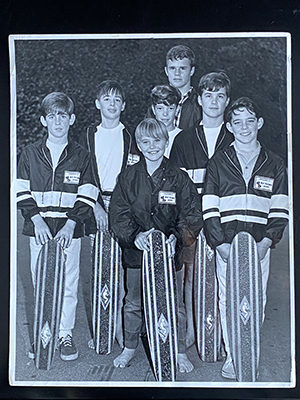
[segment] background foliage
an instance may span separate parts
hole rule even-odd
[[[196,70],[192,82],[196,89],[200,78],[203,74],[216,70],[225,70],[232,82],[232,101],[241,96],[248,96],[258,103],[266,123],[260,133],[260,140],[271,149],[286,158],[286,38],[267,37],[239,38],[224,38],[118,39],[19,40],[15,42],[17,89],[17,150],[19,154],[26,144],[33,142],[46,133],[39,121],[41,99],[52,91],[62,91],[68,94],[75,102],[76,121],[69,134],[76,140],[85,132],[88,125],[92,123],[99,123],[99,113],[94,104],[96,85],[105,79],[116,79],[123,85],[126,92],[126,108],[122,116],[122,121],[133,133],[136,126],[144,116],[150,103],[150,90],[157,84],[167,83],[167,78],[164,72],[165,56],[170,47],[177,44],[185,44],[193,49],[196,55]]]

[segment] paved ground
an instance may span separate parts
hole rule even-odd
[[[89,251],[89,244],[86,238],[82,241],[82,265],[79,286],[79,300],[78,304],[76,326],[73,333],[75,341],[80,353],[78,360],[69,362],[62,361],[57,353],[50,371],[37,370],[33,361],[28,359],[27,354],[30,344],[30,333],[32,328],[33,310],[33,292],[29,269],[29,250],[28,239],[21,234],[19,223],[18,230],[18,262],[17,285],[17,306],[12,308],[16,315],[16,321],[15,334],[12,330],[12,340],[16,345],[16,357],[11,364],[11,376],[17,384],[26,385],[39,385],[39,382],[51,382],[84,385],[104,385],[109,382],[123,386],[129,383],[134,384],[138,382],[155,382],[153,374],[142,343],[140,343],[135,357],[125,369],[113,368],[113,359],[122,351],[116,342],[112,354],[103,356],[97,354],[86,345],[91,337],[89,324],[90,318],[90,301],[89,297],[90,279],[90,269],[88,261]],[[288,235],[286,230],[283,240],[272,253],[271,262],[271,269],[268,287],[268,301],[266,309],[266,318],[262,329],[259,385],[265,382],[280,383],[284,386],[291,380],[291,349],[289,285],[290,285],[288,258]],[[195,368],[190,374],[177,373],[177,380],[181,385],[200,386],[208,386],[212,383],[221,386],[233,385],[233,382],[221,377],[222,362],[212,363],[203,363],[198,356],[195,346],[192,346],[187,353],[194,364]]]

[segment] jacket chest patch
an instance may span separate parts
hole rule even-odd
[[[64,174],[64,179],[63,183],[70,184],[79,184],[80,176],[80,172],[78,171],[65,171]]]
[[[176,194],[175,192],[167,191],[160,191],[158,194],[158,203],[161,204],[165,204],[176,205]]]
[[[136,154],[132,154],[130,153],[128,154],[127,165],[130,166],[135,164],[140,161],[140,156]]]
[[[255,176],[254,183],[254,188],[256,189],[272,192],[273,188],[274,179],[272,178],[259,176]]]

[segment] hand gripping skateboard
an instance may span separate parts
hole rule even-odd
[[[154,231],[149,235],[150,247],[150,251],[144,251],[142,274],[143,284],[143,300],[147,334],[154,374],[157,381],[175,381],[176,373],[177,337],[177,299],[176,276],[173,258],[169,257],[170,251],[169,245],[165,243],[166,239],[165,235],[159,231]]]
[[[262,323],[263,310],[262,293],[262,283],[261,268],[257,251],[256,243],[251,235],[246,232],[240,232],[234,238],[232,242],[227,268],[226,283],[226,311],[227,327],[230,349],[238,381],[255,381],[257,376],[260,350],[260,331]]]
[[[35,307],[34,330],[34,341],[35,361],[36,367],[40,369],[49,370],[53,361],[58,338],[64,290],[65,278],[65,256],[62,248],[56,240],[52,239],[44,244],[39,254],[37,263],[35,289]]]
[[[202,229],[198,238],[195,256],[194,273],[194,312],[195,320],[196,344],[200,358],[206,362],[216,362],[220,357],[221,331],[218,304],[215,252],[207,243]]]
[[[112,347],[115,339],[117,326],[121,310],[121,295],[120,297],[122,282],[121,250],[118,244],[108,232],[99,232],[95,235],[93,254],[93,261],[92,290],[92,318],[93,338],[95,350],[97,354],[108,354],[112,351]]]

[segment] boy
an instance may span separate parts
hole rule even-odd
[[[200,199],[193,184],[185,173],[179,169],[171,165],[163,155],[168,144],[168,131],[162,122],[150,118],[142,121],[136,129],[136,138],[138,146],[143,155],[140,162],[129,168],[120,175],[110,203],[110,226],[122,249],[124,267],[127,286],[124,309],[125,348],[119,357],[114,360],[114,366],[124,368],[134,356],[138,343],[142,320],[141,285],[141,271],[143,251],[149,249],[148,237],[153,228],[162,231],[168,238],[174,252],[176,243],[176,253],[175,262],[177,273],[179,304],[179,314],[178,351],[177,364],[180,372],[190,372],[193,368],[193,364],[187,359],[185,341],[185,313],[182,298],[182,276],[180,254],[183,246],[193,242],[200,230],[202,223]],[[174,197],[172,204],[164,204],[160,201],[160,197],[164,191],[172,193]]]
[[[178,104],[180,100],[180,94],[179,90],[171,86],[167,85],[161,85],[153,88],[151,92],[152,110],[154,115],[157,120],[163,122],[166,126],[169,136],[169,144],[165,152],[165,157],[169,158],[170,153],[174,140],[177,134],[182,130],[175,126],[175,116]]]
[[[187,129],[178,134],[174,141],[170,156],[170,161],[175,165],[187,171],[189,175],[195,184],[200,195],[202,194],[206,166],[208,161],[216,151],[222,149],[232,142],[233,138],[231,133],[227,130],[224,124],[224,113],[230,99],[231,84],[227,75],[223,72],[211,72],[201,77],[198,88],[199,95],[198,100],[199,104],[202,108],[203,118],[195,123],[193,127]],[[187,317],[188,331],[187,335],[188,347],[194,342],[194,333],[192,307],[193,266],[195,251],[195,244],[189,248],[185,248],[184,255],[184,259],[186,271],[185,284],[185,299],[187,310]]]
[[[222,376],[231,379],[236,379],[233,362],[231,357],[226,324],[226,267],[232,240],[239,231],[247,231],[252,235],[257,243],[258,256],[260,261],[262,273],[263,309],[265,308],[267,283],[269,273],[270,251],[281,239],[284,229],[288,222],[288,200],[286,168],[282,159],[277,155],[268,150],[263,148],[257,140],[258,131],[263,125],[264,121],[257,107],[249,98],[243,97],[235,101],[231,106],[228,112],[226,125],[229,131],[233,133],[235,141],[225,149],[219,152],[209,161],[207,169],[203,200],[203,215],[205,232],[209,245],[216,249],[217,276],[219,284],[219,305],[223,335],[227,357],[222,369]]]
[[[128,131],[126,127],[120,122],[120,117],[125,108],[125,93],[123,88],[118,82],[111,80],[105,80],[97,88],[95,104],[97,109],[100,111],[101,123],[97,126],[89,126],[85,135],[82,139],[82,145],[88,149],[91,154],[91,159],[95,181],[100,192],[94,211],[94,217],[86,225],[86,234],[93,234],[98,230],[104,232],[108,230],[108,205],[111,195],[116,183],[116,179],[119,173],[124,170],[127,166],[139,161],[139,153],[136,147],[135,140]],[[105,207],[103,200],[103,196],[107,204]]]
[[[169,50],[166,56],[165,72],[168,78],[169,84],[180,91],[181,97],[176,110],[175,119],[175,126],[181,129],[185,129],[193,125],[201,116],[201,111],[197,99],[197,94],[195,90],[191,85],[191,79],[195,71],[195,56],[193,51],[188,47],[184,45],[176,45]],[[153,117],[152,111],[150,108],[147,113],[147,117]]]
[[[42,113],[40,120],[43,126],[47,128],[48,133],[44,138],[31,145],[27,146],[22,153],[18,166],[18,206],[21,210],[24,218],[23,234],[30,237],[31,270],[33,285],[35,285],[36,264],[39,252],[44,243],[53,238],[59,242],[64,250],[66,258],[66,277],[60,326],[59,330],[60,346],[60,356],[65,361],[77,359],[78,353],[72,337],[72,331],[74,327],[77,302],[77,293],[79,273],[79,262],[81,242],[80,238],[84,235],[84,220],[93,214],[93,208],[98,195],[98,189],[94,186],[89,159],[89,153],[77,143],[69,139],[68,135],[69,127],[75,123],[74,106],[73,101],[64,93],[54,92],[47,95],[43,100],[41,105]],[[34,353],[30,352],[29,356],[34,359]]]

